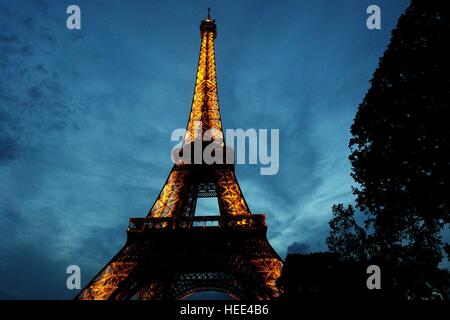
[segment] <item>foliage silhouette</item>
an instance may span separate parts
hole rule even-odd
[[[448,293],[449,281],[448,272],[437,267],[443,258],[444,247],[448,255],[448,246],[442,243],[441,233],[450,222],[450,113],[449,105],[450,99],[450,22],[449,13],[444,1],[414,1],[400,18],[397,27],[392,33],[392,39],[371,81],[371,86],[358,110],[351,128],[352,137],[350,141],[352,176],[358,185],[353,190],[356,200],[356,208],[365,220],[364,228],[355,223],[355,213],[352,207],[344,208],[343,204],[333,205],[333,218],[330,222],[331,231],[327,243],[331,252],[338,254],[344,259],[367,259],[377,262],[392,271],[391,278],[384,280],[391,282],[393,291],[399,299],[445,299]]]

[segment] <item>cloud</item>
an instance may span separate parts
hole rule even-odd
[[[35,86],[34,86],[27,90],[27,92],[28,94],[31,99],[35,100],[39,100],[42,96],[42,91],[39,87]]]
[[[15,43],[19,43],[19,40],[17,36],[15,35],[9,35],[3,36],[5,35],[0,35],[0,42],[6,43],[8,44]]]
[[[300,253],[302,254],[310,252],[311,248],[311,246],[307,244],[295,242],[288,246],[287,252],[291,254],[296,253]]]
[[[16,141],[10,137],[0,135],[0,166],[6,164],[15,159],[19,157],[20,151],[19,147]]]
[[[35,23],[33,18],[31,17],[27,17],[23,19],[22,18],[22,22],[26,29],[29,31],[33,30],[34,25]]]
[[[66,276],[64,268],[58,268],[57,261],[51,259],[45,249],[30,245],[24,245],[19,243],[14,246],[6,247],[3,244],[0,253],[0,273],[7,276],[0,277],[0,287],[4,289],[0,293],[0,298],[5,299],[71,299],[75,294],[66,288]]]

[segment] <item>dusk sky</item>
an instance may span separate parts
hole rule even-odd
[[[349,151],[350,127],[357,109],[369,87],[369,82],[390,39],[390,33],[409,2],[405,0],[349,1],[249,1],[245,0],[197,1],[92,1],[0,0],[0,298],[35,299],[70,299],[78,292],[66,289],[66,266],[75,264],[81,266],[83,286],[102,268],[125,243],[128,218],[145,216],[155,200],[171,168],[170,151],[175,144],[170,139],[172,131],[186,126],[191,105],[200,43],[199,26],[210,5],[218,27],[216,43],[216,60],[222,121],[225,128],[280,129],[280,170],[275,176],[261,176],[259,165],[236,165],[237,178],[252,213],[267,213],[269,242],[284,259],[290,245],[292,252],[324,251],[332,205],[336,203],[352,203]],[[66,8],[71,4],[80,5],[82,15],[82,30],[66,29]],[[366,8],[373,3],[381,7],[382,30],[368,30]],[[215,209],[206,201],[199,207],[206,212]]]

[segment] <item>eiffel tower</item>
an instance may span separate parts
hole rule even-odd
[[[174,165],[156,201],[145,218],[130,218],[126,244],[98,274],[81,290],[76,299],[86,300],[97,299],[123,300],[128,299],[157,300],[178,300],[201,291],[219,291],[237,299],[265,300],[277,298],[280,293],[276,283],[282,271],[282,261],[269,243],[266,236],[265,214],[251,214],[236,178],[234,164],[221,163],[205,164],[194,164],[178,161]],[[211,142],[205,143],[200,129],[211,129],[211,141],[223,141],[223,133],[218,100],[214,45],[217,34],[216,25],[208,10],[208,16],[200,25],[201,42],[193,101],[183,145],[192,145],[200,139],[203,149]],[[195,216],[196,201],[202,197],[214,197],[218,199],[220,216]]]

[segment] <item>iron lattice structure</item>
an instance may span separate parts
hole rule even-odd
[[[159,195],[146,218],[131,218],[127,232],[128,236],[126,244],[115,256],[88,284],[78,295],[76,299],[181,299],[195,292],[209,290],[220,291],[239,299],[272,299],[278,297],[280,293],[276,283],[281,274],[282,261],[269,243],[266,236],[267,228],[264,215],[251,213],[237,181],[233,164],[187,164],[178,161],[173,167]],[[209,17],[200,24],[201,42],[194,95],[184,143],[190,144],[202,138],[200,130],[214,129],[211,140],[223,139],[222,125],[218,101],[214,44],[217,34],[215,21]],[[194,216],[196,203],[199,197],[218,197],[220,216]]]

